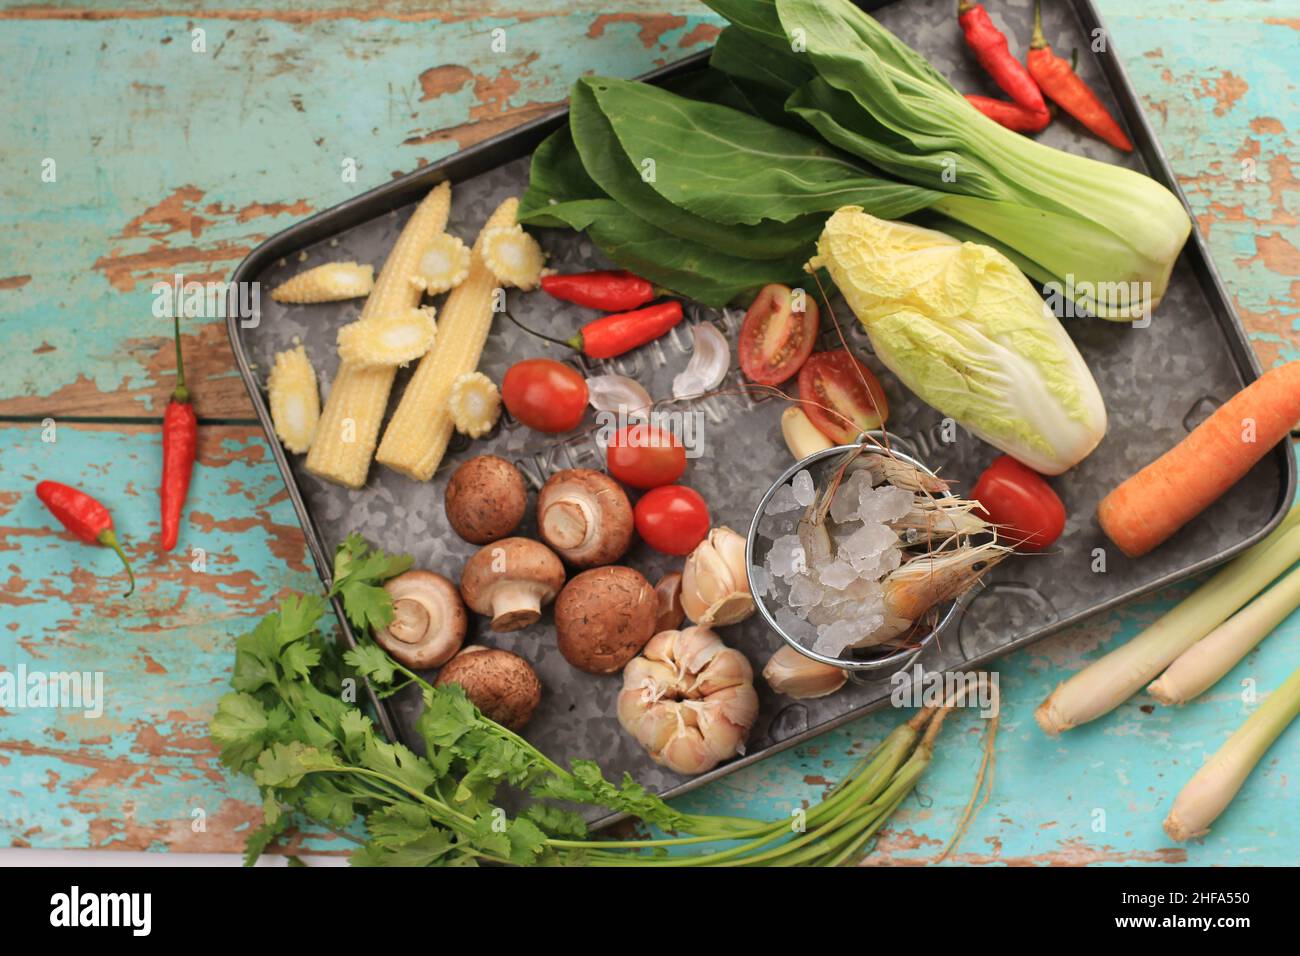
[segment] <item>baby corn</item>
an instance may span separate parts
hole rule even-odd
[[[300,454],[307,452],[311,445],[317,428],[320,412],[317,378],[303,346],[299,346],[277,353],[268,381],[269,404],[276,433],[289,451]]]
[[[460,375],[475,371],[492,321],[494,296],[499,282],[482,257],[483,238],[494,229],[516,226],[517,199],[503,201],[484,226],[472,250],[469,276],[449,294],[440,315],[438,336],[432,349],[420,361],[386,430],[376,456],[380,463],[417,480],[428,480],[439,466],[454,428],[448,404],[452,384]]]
[[[397,366],[406,364],[424,355],[435,340],[436,327],[433,307],[417,307],[404,314],[387,315],[372,319],[362,319],[345,326],[338,331],[337,340],[340,358],[344,361],[363,366]]]
[[[374,269],[370,264],[361,265],[353,261],[327,263],[307,270],[292,277],[271,291],[271,298],[280,303],[301,304],[330,302],[362,297],[371,293],[374,285]]]
[[[315,475],[357,489],[364,484],[395,374],[395,366],[364,367],[342,360],[329,395],[305,466]],[[419,259],[433,239],[444,231],[450,210],[450,184],[440,184],[421,202],[401,232],[363,308],[361,321],[405,314],[418,306],[423,292],[413,281]]]
[[[448,291],[463,282],[468,275],[470,262],[470,250],[459,238],[445,233],[436,237],[420,258],[417,273],[411,280],[429,295],[436,295]]]
[[[539,285],[545,262],[544,253],[537,241],[517,224],[511,227],[487,229],[480,236],[480,250],[485,263],[503,284],[514,286],[524,290],[531,290]]]
[[[476,371],[458,376],[454,382],[449,396],[448,405],[455,429],[471,438],[481,438],[489,432],[499,419],[501,408],[501,399],[499,389],[485,374]]]

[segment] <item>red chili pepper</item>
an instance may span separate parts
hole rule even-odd
[[[1050,120],[1042,94],[1030,73],[1010,51],[1007,38],[993,23],[983,5],[965,0],[960,0],[958,7],[958,19],[967,43],[984,69],[1000,88],[1020,107],[1032,114],[1043,114],[1043,126]]]
[[[639,310],[601,317],[585,325],[581,332],[569,339],[567,344],[581,351],[590,358],[601,359],[616,357],[660,337],[680,322],[683,316],[682,304],[677,300],[668,300]]]
[[[676,300],[668,300],[638,310],[604,316],[586,324],[580,332],[569,338],[561,340],[529,329],[507,312],[507,318],[522,329],[536,336],[561,345],[565,345],[594,359],[604,359],[616,357],[660,337],[680,322],[683,317],[682,304]]]
[[[160,491],[161,504],[162,550],[169,551],[177,544],[181,515],[187,494],[197,450],[197,418],[185,380],[181,344],[179,336],[179,315],[174,318],[174,332],[177,367],[177,383],[165,412],[163,424],[163,467]]]
[[[592,308],[620,312],[634,309],[656,298],[656,289],[650,282],[626,271],[593,271],[588,273],[543,276],[540,287],[555,298]]]
[[[1097,96],[1075,72],[1069,61],[1053,53],[1042,32],[1041,4],[1036,2],[1033,36],[1027,58],[1029,72],[1045,94],[1089,130],[1116,148],[1128,152],[1133,150],[1132,144],[1117,122]]]
[[[1003,126],[1014,131],[1025,133],[1038,133],[1049,124],[1051,118],[1049,110],[1045,109],[1040,113],[1035,113],[1025,109],[1017,104],[979,95],[967,94],[966,99],[986,116]]]
[[[134,576],[129,562],[116,537],[111,516],[105,506],[82,491],[60,483],[46,480],[39,483],[36,487],[37,496],[66,529],[86,544],[96,544],[112,548],[121,559],[129,576],[130,586],[125,596],[130,596],[135,586]]]

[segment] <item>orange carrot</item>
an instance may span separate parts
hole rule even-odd
[[[1128,557],[1138,557],[1157,547],[1234,485],[1300,421],[1300,360],[1270,370],[1230,399],[1172,449],[1115,488],[1098,505],[1098,516],[1103,531]]]

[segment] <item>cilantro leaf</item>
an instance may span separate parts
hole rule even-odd
[[[409,569],[413,561],[410,555],[392,555],[378,549],[371,549],[365,539],[356,533],[352,533],[337,547],[334,564],[334,582],[329,596],[341,596],[348,619],[356,629],[364,631],[384,627],[391,622],[393,614],[392,600],[382,586],[383,582]]]
[[[227,693],[220,699],[217,710],[210,724],[210,732],[214,740],[221,748],[220,758],[225,765],[241,771],[253,763],[266,746],[271,724],[269,715],[261,703],[248,693]]]
[[[246,842],[243,860],[243,866],[252,867],[273,841],[289,827],[290,819],[288,815],[281,815],[274,821],[265,823],[257,828],[251,833]]]
[[[344,654],[344,661],[356,670],[359,676],[363,677],[378,685],[387,685],[393,682],[396,672],[394,662],[378,645],[368,642],[362,642]]]

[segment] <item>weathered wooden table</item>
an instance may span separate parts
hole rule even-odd
[[[702,48],[717,34],[717,19],[693,2],[536,0],[524,5],[418,0],[249,0],[169,5],[158,0],[87,0],[0,7],[0,67],[7,83],[0,149],[0,669],[105,671],[107,704],[98,720],[70,711],[0,710],[0,843],[22,847],[236,851],[261,815],[252,783],[224,773],[207,738],[206,723],[227,682],[233,638],[288,590],[315,586],[300,532],[232,362],[221,320],[191,320],[184,341],[203,433],[180,548],[156,554],[159,417],[173,383],[169,323],[153,316],[151,286],[179,271],[191,279],[223,279],[259,240],[297,218],[552,109],[585,70],[630,76]],[[1005,704],[992,803],[981,812],[954,859],[968,863],[1295,863],[1300,856],[1300,817],[1278,810],[1299,797],[1300,727],[1286,733],[1205,843],[1173,847],[1159,826],[1176,790],[1244,717],[1237,686],[1248,677],[1267,690],[1300,662],[1300,618],[1294,618],[1204,700],[1174,713],[1135,699],[1108,718],[1051,742],[1032,724],[1032,710],[1057,680],[1154,618],[1186,589],[1135,604],[1007,659],[1000,675]],[[1300,356],[1300,182],[1298,175],[1300,1],[1155,0],[1099,3],[1265,366]],[[883,736],[895,714],[864,720],[689,796],[689,809],[782,816],[838,778],[860,745]],[[979,759],[976,721],[955,723],[930,775],[883,836],[875,861],[925,862],[948,840]],[[117,560],[58,533],[31,490],[45,476],[87,488],[111,506],[142,583],[134,598],[123,602]],[[349,159],[358,170],[354,184],[340,175]]]

